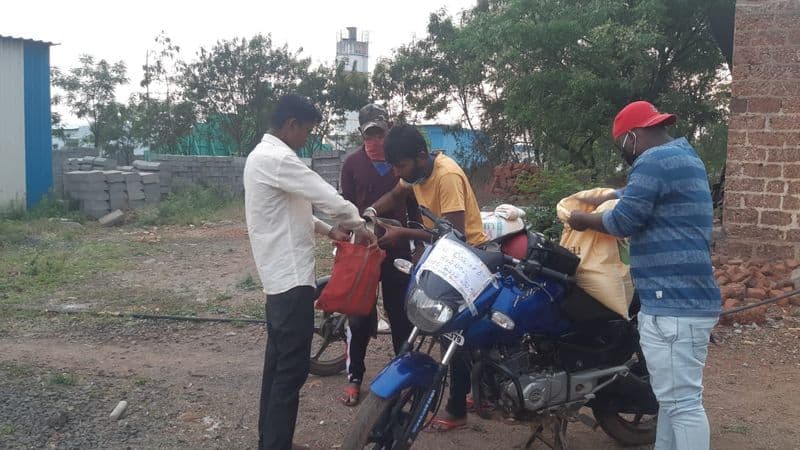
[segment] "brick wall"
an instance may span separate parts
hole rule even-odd
[[[719,248],[725,252],[745,257],[772,258],[800,258],[800,1],[774,0],[738,0],[736,4],[732,95],[723,223],[726,238]]]

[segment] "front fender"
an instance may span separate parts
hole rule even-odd
[[[419,352],[408,352],[394,358],[375,378],[370,387],[371,392],[378,397],[385,399],[390,398],[408,387],[430,387],[433,383],[439,368],[440,364],[427,354]]]

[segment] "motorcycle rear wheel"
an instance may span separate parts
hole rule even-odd
[[[635,446],[650,445],[656,442],[656,428],[657,416],[636,415],[630,414],[624,414],[601,407],[594,407],[592,410],[596,421],[603,431],[623,446]]]

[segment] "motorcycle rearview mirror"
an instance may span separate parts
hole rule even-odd
[[[402,258],[398,258],[393,261],[393,266],[399,271],[406,274],[410,274],[414,266],[412,262]]]

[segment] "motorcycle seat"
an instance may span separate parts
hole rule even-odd
[[[574,285],[571,290],[570,293],[561,300],[560,307],[561,311],[564,315],[578,326],[582,324],[595,323],[604,323],[623,319],[619,314],[609,309],[578,286]]]

